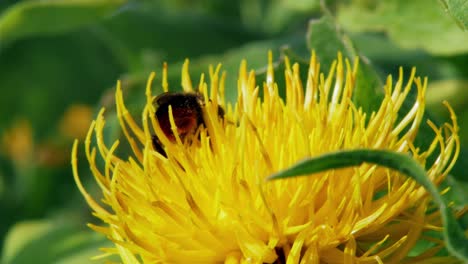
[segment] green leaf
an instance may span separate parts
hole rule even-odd
[[[35,35],[50,34],[56,34],[72,30],[100,19],[114,11],[127,1],[125,0],[44,0],[40,1],[23,1],[16,4],[5,10],[0,17],[0,40],[2,44],[26,37]]]
[[[192,59],[209,54],[219,54],[259,37],[222,18],[197,14],[196,12],[171,12],[157,5],[145,5],[141,4],[122,11],[118,15],[106,20],[97,27],[96,31],[101,40],[112,50],[117,57],[127,65],[131,75],[141,71],[146,75],[157,67],[161,66],[163,62],[174,63],[188,58]]]
[[[361,165],[363,163],[368,163],[375,164],[393,169],[405,174],[414,180],[426,189],[433,198],[434,201],[439,207],[444,227],[443,233],[447,248],[450,253],[463,260],[468,261],[468,240],[464,234],[464,230],[460,227],[451,210],[441,196],[436,186],[430,180],[427,176],[425,170],[413,159],[409,155],[400,153],[383,150],[376,150],[363,149],[357,150],[342,151],[331,153],[301,161],[291,167],[269,177],[268,180],[280,179],[321,172],[327,170]]]
[[[442,3],[444,3],[446,9],[451,15],[456,22],[462,29],[466,31],[468,28],[468,1],[464,0],[443,0]]]
[[[67,224],[48,220],[41,221],[31,221],[18,223],[11,229],[6,238],[4,245],[2,260],[1,264],[25,264],[34,263],[38,264],[61,263],[90,263],[90,258],[102,253],[97,250],[101,247],[111,247],[112,245],[105,237],[97,233]]]
[[[268,1],[260,0],[250,0],[248,1],[240,1],[239,8],[240,18],[245,27],[260,34],[267,34],[272,35],[287,31],[290,28],[296,24],[302,23],[314,14],[319,12],[320,1],[316,0],[297,0],[293,1],[273,0]]]
[[[353,101],[358,107],[362,107],[364,111],[369,113],[377,109],[383,97],[382,81],[367,59],[359,55],[350,38],[341,31],[331,16],[326,15],[317,20],[313,20],[309,23],[309,27],[307,35],[307,42],[310,50],[315,50],[319,59],[321,66],[321,71],[327,73],[332,63],[336,58],[338,52],[342,52],[344,56],[353,61],[356,57],[360,57],[360,63],[356,78],[356,87],[353,96]]]
[[[348,4],[340,4],[337,13],[338,21],[347,29],[356,32],[370,31],[375,32],[383,32],[387,34],[392,41],[408,49],[420,48],[437,55],[451,55],[468,52],[468,34],[464,33],[456,24],[451,17],[446,14],[439,0],[414,0],[410,1],[402,0],[378,1],[361,1],[355,0]],[[466,0],[455,1],[447,2],[449,11],[455,16],[462,19],[464,24],[468,13]]]

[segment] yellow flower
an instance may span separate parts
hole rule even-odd
[[[83,104],[75,104],[77,105],[72,105],[66,110],[61,119],[59,123],[59,129],[62,135],[68,138],[76,138],[81,139],[85,137],[88,128],[92,119],[93,111],[91,107]]]
[[[311,56],[307,81],[301,81],[298,64],[291,65],[286,58],[285,84],[274,82],[272,57],[270,53],[266,82],[257,87],[254,71],[248,71],[245,60],[240,67],[237,104],[225,103],[224,94],[225,73],[220,75],[220,67],[210,70],[208,85],[202,76],[197,86],[204,98],[203,117],[205,125],[187,139],[178,135],[173,116],[169,114],[175,140],[168,139],[155,117],[154,97],[151,91],[154,74],[148,80],[146,92],[147,102],[142,114],[141,126],[131,116],[125,106],[119,81],[116,93],[116,105],[121,127],[134,155],[120,157],[114,154],[118,141],[109,147],[104,144],[103,133],[105,122],[102,110],[92,124],[85,142],[86,155],[93,174],[102,192],[102,203],[97,202],[83,187],[77,172],[77,145],[75,141],[72,161],[75,181],[96,216],[104,222],[103,226],[89,225],[95,230],[104,234],[115,243],[115,249],[107,249],[107,254],[118,254],[124,263],[396,263],[404,262],[445,263],[457,262],[454,258],[434,256],[444,245],[443,241],[424,234],[428,230],[441,232],[440,216],[431,203],[431,199],[422,187],[398,172],[368,164],[356,167],[328,171],[317,177],[303,177],[270,182],[265,181],[266,177],[305,158],[339,150],[360,148],[385,149],[408,153],[428,169],[428,176],[437,184],[445,177],[455,161],[459,150],[456,118],[439,128],[429,122],[436,136],[427,150],[419,150],[413,144],[423,118],[426,81],[415,77],[414,69],[405,85],[402,70],[395,84],[389,76],[385,85],[385,97],[376,113],[366,114],[351,101],[358,68],[357,60],[352,66],[339,55],[327,76],[321,74],[315,55]],[[184,92],[194,92],[186,61],[182,71],[182,85]],[[410,90],[415,88],[416,98],[412,107],[407,113],[401,113],[401,107]],[[409,252],[419,240],[427,240],[427,249],[417,257],[408,258]],[[152,139],[154,135],[159,139],[165,153],[154,151]],[[167,71],[164,67],[161,87],[168,92]],[[106,165],[99,169],[95,156],[100,155]],[[224,117],[218,114],[218,104],[224,109]],[[279,96],[278,90],[286,91],[285,100]],[[432,164],[425,163],[429,156],[436,161]],[[93,134],[97,147],[91,145]]]
[[[21,166],[26,166],[28,162],[30,162],[33,155],[34,150],[33,133],[30,122],[27,120],[21,120],[15,122],[12,127],[3,133],[2,138],[2,147],[0,151],[4,152],[12,161],[17,162]]]

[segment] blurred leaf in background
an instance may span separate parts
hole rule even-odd
[[[440,1],[436,0],[422,0],[406,1],[402,0],[382,1],[363,1],[355,0],[348,4],[339,5],[338,14],[339,22],[346,28],[354,32],[370,31],[385,32],[393,42],[406,49],[413,49],[420,48],[434,55],[450,55],[464,53],[468,52],[468,34],[463,34],[461,29],[445,11]]]
[[[462,95],[467,88],[468,70],[468,36],[466,30],[468,23],[468,6],[464,0],[368,1],[357,0],[341,1],[280,1],[249,0],[229,1],[205,0],[156,0],[136,1],[114,0],[74,0],[16,1],[0,1],[0,186],[0,241],[4,241],[8,230],[12,230],[8,236],[7,243],[31,220],[48,223],[73,216],[72,227],[63,233],[65,237],[83,232],[85,222],[93,221],[72,180],[69,164],[69,152],[73,137],[82,138],[98,108],[103,105],[113,112],[113,87],[117,79],[122,79],[130,110],[139,111],[143,100],[141,96],[149,71],[160,71],[163,61],[169,62],[169,82],[172,90],[180,89],[180,66],[185,58],[190,58],[190,68],[194,80],[198,80],[200,73],[207,72],[209,64],[223,63],[223,70],[227,71],[227,100],[234,100],[237,89],[236,78],[239,62],[244,58],[248,59],[249,66],[257,70],[260,81],[264,76],[267,50],[272,50],[277,61],[275,73],[281,83],[285,54],[304,64],[308,62],[311,50],[315,50],[323,62],[322,71],[328,71],[329,58],[334,58],[338,50],[348,57],[360,56],[362,72],[354,100],[368,112],[378,100],[383,76],[397,74],[399,65],[405,68],[416,66],[420,75],[429,76],[428,111],[437,120],[446,120],[448,113],[442,106],[441,101],[447,98],[458,114],[463,145],[467,145],[468,115],[468,97]],[[41,244],[32,241],[22,243],[22,249],[11,251],[11,245],[3,244],[3,262],[8,263],[30,263],[20,261],[23,255],[33,256]],[[468,157],[462,148],[462,153],[450,185],[456,185],[459,180],[468,181],[463,172]],[[120,134],[116,120],[109,120],[108,137],[112,140]],[[63,243],[61,239],[54,239],[49,243]],[[89,238],[91,246],[95,242],[94,238]]]
[[[75,1],[59,0],[46,0],[44,1],[24,1],[8,7],[3,13],[0,20],[0,37],[3,44],[27,37],[54,34],[66,32],[91,23],[114,11],[123,4],[126,0],[96,0],[92,1],[86,0]]]
[[[40,221],[28,221],[15,225],[8,233],[2,258],[2,263],[35,263],[39,264],[58,263],[68,264],[77,263],[88,263],[91,258],[99,254],[98,248],[111,246],[111,242],[94,232],[90,231],[85,231],[68,223],[48,220]]]

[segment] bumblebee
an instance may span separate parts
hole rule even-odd
[[[176,138],[171,128],[169,113],[169,105],[172,109],[172,113],[179,137],[183,140],[190,135],[194,135],[199,127],[203,125],[206,127],[204,118],[203,117],[203,107],[205,107],[204,98],[202,94],[197,92],[190,93],[188,92],[166,92],[156,97],[155,102],[157,105],[155,116],[161,128],[165,135],[170,141],[175,142]],[[156,135],[152,135],[152,142],[154,150],[167,157],[166,153],[159,139]],[[224,111],[222,107],[218,105],[218,116],[222,118],[224,117]]]

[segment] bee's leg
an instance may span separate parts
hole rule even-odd
[[[154,150],[161,154],[163,156],[167,158],[166,152],[162,146],[160,141],[156,135],[152,135],[152,143]]]

